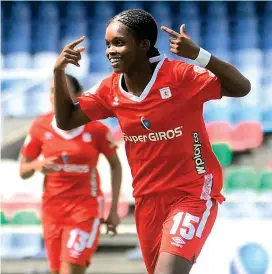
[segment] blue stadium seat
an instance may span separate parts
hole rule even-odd
[[[90,43],[90,50],[91,54],[99,53],[101,52],[105,52],[106,48],[105,39],[101,38],[103,39],[95,39],[93,38]]]
[[[242,35],[246,33],[250,34],[251,35],[256,35],[258,32],[258,20],[254,18],[242,18],[238,17],[235,21],[234,30],[234,35]]]
[[[11,6],[11,18],[10,16],[11,21],[16,22],[17,25],[19,23],[17,22],[27,23],[25,22],[30,22],[31,18],[31,10],[29,6],[29,3],[21,1],[16,1],[18,2],[13,2]]]
[[[102,53],[100,49],[100,52],[98,52],[94,54],[91,55],[90,69],[91,73],[94,72],[104,73],[108,73],[112,72],[112,68],[103,51]]]
[[[234,62],[237,66],[242,67],[250,66],[251,67],[256,67],[256,66],[261,68],[263,63],[263,51],[258,48],[250,48],[248,49],[243,49],[235,51],[234,56]]]
[[[123,4],[123,9],[121,10],[136,9],[143,9],[143,3],[138,1],[124,1]]]
[[[238,124],[242,122],[261,122],[261,114],[262,112],[260,107],[259,106],[261,100],[260,99],[260,90],[256,89],[253,88],[249,94],[245,97],[237,99],[232,100],[232,124]]]
[[[264,2],[264,17],[268,18],[267,19],[272,17],[272,3],[271,1],[268,1]]]
[[[232,45],[233,49],[236,50],[252,49],[257,48],[260,46],[259,36],[257,36],[257,34],[252,33],[244,32],[244,34],[238,34],[233,36]]]
[[[271,97],[272,89],[272,80],[271,80],[264,85],[263,84],[262,91],[262,118],[261,122],[264,130],[264,132],[272,132],[272,95]],[[271,75],[270,73],[270,77],[271,79]]]
[[[228,35],[224,35],[221,33],[216,34],[218,35],[214,35],[214,33],[210,33],[205,35],[204,46],[207,50],[213,51],[219,49],[222,51],[228,51],[230,47],[230,40]]]
[[[55,22],[44,22],[40,21],[36,24],[36,28],[34,34],[34,39],[32,40],[32,44],[34,52],[58,52],[59,50],[59,35],[60,33],[59,24]],[[50,33],[50,35],[47,34]]]
[[[31,68],[32,64],[32,59],[31,55],[27,52],[21,52],[17,51],[19,52],[14,52],[6,55],[5,58],[5,68],[10,69],[18,69],[27,68]]]
[[[227,19],[228,14],[227,3],[222,1],[211,1],[213,2],[209,2],[209,4],[207,6],[207,16],[210,18]]]
[[[168,2],[151,2],[151,4],[150,11],[152,15],[153,15],[156,20],[156,21],[165,20],[171,19],[171,15],[172,15],[170,6]]]
[[[272,69],[272,47],[266,51],[264,51],[264,64],[265,68],[269,68]],[[269,72],[271,70],[265,70]],[[270,72],[269,74],[271,75]],[[271,80],[271,77],[270,78]]]
[[[90,31],[89,35],[91,38],[91,42],[93,42],[95,40],[102,40],[103,42],[102,46],[103,45],[105,44],[105,36],[106,22],[102,23],[98,23],[92,26],[93,27],[89,26]]]
[[[255,2],[253,1],[237,1],[236,4],[236,16],[241,17],[254,17],[256,14],[256,9]]]
[[[37,53],[33,55],[33,67],[35,68],[47,70],[52,70],[53,66],[54,67],[56,60],[58,56],[58,52],[46,51],[40,51],[42,52],[37,52]]]
[[[212,33],[214,36],[215,34],[217,35],[219,34],[227,36],[229,35],[229,23],[227,19],[221,18],[211,18],[213,19],[208,19],[207,22],[205,29],[205,33]],[[212,1],[211,3],[213,3]],[[215,3],[217,3],[216,1]]]
[[[67,20],[72,20],[68,23],[71,24],[72,24],[77,21],[83,21],[87,19],[86,16],[86,11],[85,2],[83,1],[68,1],[67,5],[66,6],[66,16]]]
[[[177,20],[180,20],[180,23],[182,23],[182,21],[189,18],[190,19],[199,19],[199,12],[198,5],[196,2],[192,1],[179,1],[180,5],[179,9],[177,13]]]
[[[87,27],[87,22],[82,20],[80,22],[79,20],[72,23],[72,24],[69,22],[68,21],[65,27],[66,27],[64,32],[64,36],[68,36],[77,37],[79,38],[84,35],[87,36],[87,31],[88,25]]]
[[[205,103],[204,108],[204,119],[207,124],[214,122],[224,122],[231,123],[231,101],[228,97],[224,97],[220,100],[216,100],[210,101]]]
[[[17,23],[14,21],[12,22],[6,26],[7,30],[7,36],[5,42],[5,51],[8,55],[8,53],[19,52],[29,52],[31,49],[31,40],[30,42],[31,34],[31,26],[29,23],[25,23],[21,22],[22,23]]]
[[[270,17],[264,18],[263,27],[263,31],[262,35],[263,41],[263,49],[266,50],[272,49],[272,31],[271,33],[272,25],[272,16]]]
[[[111,1],[97,1],[93,3],[95,3],[94,10],[94,18],[98,20],[97,23],[100,21],[106,22],[115,15],[115,7],[114,9],[115,3]]]
[[[38,12],[38,20],[39,22],[56,23],[59,21],[59,12],[56,3],[52,2],[48,2],[42,1],[41,3],[40,1]]]

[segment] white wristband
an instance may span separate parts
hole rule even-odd
[[[211,53],[207,51],[202,48],[201,47],[198,55],[196,59],[195,58],[196,63],[197,61],[201,66],[206,67],[209,62],[211,57]]]

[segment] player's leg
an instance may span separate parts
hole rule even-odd
[[[142,197],[136,198],[135,203],[135,219],[140,246],[143,258],[148,274],[153,274],[157,259],[159,255],[162,233],[162,226],[167,216],[167,212],[165,215],[160,206],[159,199],[156,197],[160,196],[155,194]]]
[[[59,274],[60,266],[61,243],[61,228],[58,226],[54,224],[43,224],[43,232],[45,247],[46,248],[48,261],[51,274]]]
[[[96,251],[98,246],[98,242],[100,234],[100,221],[99,217],[94,219],[90,220],[80,223],[75,226],[69,226],[64,229],[62,241],[61,256],[61,267],[60,274],[84,274],[87,268],[91,261],[92,256]]]
[[[85,274],[87,269],[87,266],[85,266],[74,264],[63,262],[61,262],[61,269],[60,274]]]
[[[184,258],[170,253],[164,252],[160,252],[157,264],[155,270],[155,274],[189,274],[192,267],[194,263]]]
[[[196,260],[203,246],[213,227],[217,214],[218,207],[216,201],[212,200],[202,200],[190,197],[183,200],[172,209],[164,224],[163,233],[159,257],[156,265],[155,274],[188,274]]]

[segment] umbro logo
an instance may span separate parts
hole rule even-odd
[[[178,237],[173,237],[172,240],[178,244],[185,244],[185,242],[182,238]]]
[[[169,87],[163,87],[165,88],[161,88],[160,91],[160,92],[162,99],[166,99],[171,97],[172,96],[171,91]]]

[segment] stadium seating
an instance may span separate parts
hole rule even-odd
[[[212,146],[213,151],[217,157],[222,167],[225,167],[230,165],[232,161],[232,152],[230,148],[227,144],[223,143],[214,143]]]
[[[271,197],[272,195],[272,172],[271,170],[267,170],[265,171],[264,171],[260,174],[258,190],[261,193],[265,193],[270,195]]]
[[[17,225],[36,225],[40,224],[40,220],[35,212],[27,211],[23,211],[25,212],[17,212],[14,217],[10,220],[10,224]]]
[[[258,183],[258,179],[256,171],[252,168],[248,167],[243,167],[245,168],[240,167],[242,168],[234,168],[230,170],[229,171],[226,176],[225,181],[225,188],[226,192],[232,193],[235,192],[237,193],[241,191],[244,192],[243,197],[250,193],[257,193],[254,191],[256,191]]]
[[[231,146],[232,150],[237,151],[242,151],[244,150],[256,148],[260,146],[262,142],[263,138],[263,131],[260,123],[258,122],[242,122],[236,126],[232,134]]]
[[[8,220],[4,212],[2,210],[0,213],[0,224],[3,225],[8,224]]]
[[[208,124],[207,125],[207,130],[209,137],[211,143],[221,143],[232,144],[232,135],[233,129],[232,125],[226,122],[213,122]]]
[[[91,72],[93,79],[99,79],[112,71],[105,54],[104,31],[109,19],[121,10],[133,8],[144,8],[152,13],[159,25],[166,25],[178,31],[181,24],[185,23],[187,32],[196,43],[209,50],[216,56],[234,64],[251,80],[252,92],[244,98],[231,100],[224,100],[206,103],[204,115],[211,142],[226,142],[234,150],[254,149],[260,145],[262,138],[261,131],[267,133],[272,132],[272,100],[270,95],[272,88],[271,72],[272,68],[272,7],[271,2],[242,2],[232,3],[220,1],[209,2],[206,6],[197,1],[165,2],[149,2],[139,1],[107,2],[103,1],[87,2],[41,2],[37,3],[20,1],[8,6],[8,2],[3,2],[1,13],[3,19],[1,27],[3,40],[1,64],[6,70],[21,69],[41,69],[45,71],[51,70],[60,51],[64,45],[83,35],[87,35],[83,45],[87,48],[80,69],[68,65],[68,72],[80,78],[82,82],[89,83],[93,81],[88,79]],[[16,110],[12,100],[5,107],[4,116],[10,113],[18,115],[23,114],[34,115],[45,109],[37,104],[33,103],[39,96],[26,96],[25,94],[37,94],[45,91],[39,87],[33,87],[36,91],[23,92],[24,96]],[[177,57],[169,52],[168,34],[159,31],[157,46],[160,52],[168,55],[170,59]],[[12,92],[18,85],[24,85],[16,79],[11,83],[5,80],[1,83],[4,91]],[[249,136],[248,141],[243,142],[244,136]],[[192,63],[189,59],[185,61]]]

